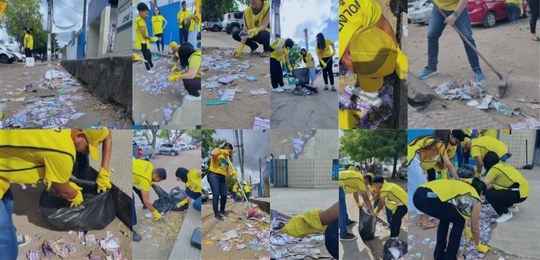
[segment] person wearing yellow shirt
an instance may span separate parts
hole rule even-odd
[[[471,221],[472,236],[478,251],[485,254],[489,251],[489,247],[481,243],[480,238],[479,218],[482,207],[480,196],[486,190],[486,186],[481,180],[474,178],[471,183],[455,180],[437,180],[425,183],[416,190],[413,197],[414,205],[427,214],[440,220],[440,222],[437,233],[437,242],[433,255],[435,259],[465,259],[458,255],[462,234],[467,220]],[[452,223],[452,228],[448,237],[449,224]]]
[[[478,175],[481,174],[483,167],[483,159],[485,155],[490,151],[496,153],[499,157],[501,161],[505,162],[512,156],[508,152],[508,148],[506,144],[502,142],[491,136],[480,136],[472,140],[471,144],[470,153],[471,157],[475,158],[477,164],[477,168],[476,172]]]
[[[270,46],[270,0],[249,0],[249,6],[244,11],[244,28],[233,33],[233,39],[241,43],[234,52],[233,55],[237,57],[241,55],[245,45],[250,46],[251,54],[255,54],[258,47],[258,43],[263,45],[263,51],[260,56],[263,57],[268,57],[269,52],[271,51]]]
[[[75,165],[73,171],[73,175],[80,179],[84,180],[95,181],[98,187],[98,193],[108,190],[112,187],[110,180],[111,172],[109,166],[112,150],[112,135],[110,130],[82,130],[87,140],[88,140],[89,150],[83,153],[77,152],[76,155]],[[102,146],[102,153],[100,169],[96,177],[92,175],[90,173],[89,156],[96,162],[99,158],[99,154],[98,150],[100,143]]]
[[[228,193],[226,179],[226,175],[235,175],[236,173],[232,171],[232,165],[228,164],[230,163],[233,155],[233,146],[229,143],[225,143],[219,148],[214,148],[209,155],[211,156],[207,178],[213,195],[212,202],[214,217],[222,222],[227,215],[225,210],[227,201],[227,195]]]
[[[369,213],[373,215],[374,211],[368,196],[367,190],[368,190],[367,186],[364,180],[364,176],[360,173],[354,170],[347,170],[339,172],[339,210],[339,232],[340,240],[349,241],[357,239],[356,236],[348,232],[347,227],[349,218],[348,216],[346,202],[346,194],[352,193],[355,201],[358,207],[361,209],[362,205],[359,200],[359,192],[362,197],[364,204],[367,208]]]
[[[336,53],[336,49],[332,40],[326,39],[322,33],[318,33],[316,36],[316,40],[317,44],[316,51],[319,61],[323,74],[323,78],[325,85],[324,90],[328,90],[328,81],[329,79],[332,91],[336,91],[334,86],[333,65],[333,57]]]
[[[10,183],[27,184],[36,184],[43,179],[47,190],[52,189],[61,197],[71,202],[70,207],[78,207],[84,200],[81,188],[70,180],[77,152],[83,153],[89,151],[89,144],[93,140],[88,140],[83,131],[78,129],[66,130],[0,130],[0,227],[2,227],[0,234],[0,251],[3,259],[17,259],[18,245],[16,232],[12,217],[14,206],[14,199],[10,187]]]
[[[460,179],[453,165],[449,160],[444,142],[437,137],[432,135],[421,135],[412,140],[408,145],[408,150],[407,154],[408,158],[407,162],[408,168],[408,179],[407,186],[409,201],[408,205],[409,211],[412,211],[419,215],[420,224],[423,229],[428,229],[436,227],[436,224],[430,221],[428,216],[418,209],[412,201],[413,200],[412,196],[417,188],[428,181],[424,172],[434,167],[438,162],[442,160],[444,166],[448,168],[456,180]]]
[[[164,52],[164,48],[163,31],[164,29],[167,25],[167,21],[161,14],[157,6],[154,10],[154,16],[152,16],[152,25],[153,35],[158,38],[157,42],[156,42],[158,50],[158,52]],[[161,45],[161,50],[160,47],[160,43]]]
[[[464,164],[469,164],[470,154],[470,149],[472,142],[472,133],[471,129],[461,129],[465,136],[463,141],[459,144],[458,143],[457,152],[458,166],[460,166]]]
[[[367,185],[370,192],[371,196],[370,200],[373,201],[373,208],[377,208],[380,202],[380,189],[377,189],[374,185],[373,180],[376,176],[372,173],[368,173],[364,175],[364,180]],[[387,221],[390,223],[392,220],[392,214],[393,216],[392,210],[395,210],[396,206],[393,202],[386,202],[384,206],[385,206],[385,210]]]
[[[513,218],[513,213],[519,212],[519,208],[516,204],[520,203],[526,200],[529,195],[530,190],[528,181],[517,169],[510,165],[500,161],[498,155],[493,152],[489,152],[483,157],[484,166],[488,174],[482,179],[488,188],[485,193],[485,198],[492,206],[499,216],[495,221],[499,223],[503,223]]]
[[[475,42],[472,36],[472,29],[467,8],[468,0],[434,0],[434,4],[429,22],[430,24],[427,35],[428,41],[428,63],[424,70],[419,74],[418,78],[422,80],[430,77],[438,73],[437,69],[439,48],[439,39],[447,25],[456,27],[472,45],[476,46]],[[477,81],[482,81],[486,78],[481,69],[477,53],[464,40],[463,42],[468,60],[473,73]],[[437,9],[439,9],[447,16],[445,17]]]
[[[292,68],[288,53],[290,48],[294,47],[294,41],[291,39],[286,39],[277,38],[272,45],[275,46],[272,51],[270,55],[270,70],[272,90],[274,92],[281,93],[285,90],[283,79],[283,73],[282,64],[285,64],[287,67],[289,72],[292,72]]]
[[[201,173],[198,169],[193,169],[188,171],[186,168],[181,167],[176,170],[175,174],[178,180],[184,182],[186,187],[186,193],[188,196],[184,200],[180,202],[178,206],[181,207],[189,203],[189,200],[194,199],[193,206],[196,210],[201,211],[202,199],[201,195],[202,185],[202,178]]]
[[[507,11],[509,20],[511,24],[515,24],[519,22],[519,18],[521,15],[521,10],[519,6],[521,3],[521,1],[519,0],[506,0],[505,2],[505,6]]]
[[[24,35],[23,38],[23,45],[25,53],[25,57],[29,58],[33,57],[32,53],[34,45],[32,33],[32,31],[31,29],[23,28]]]
[[[407,212],[407,203],[408,197],[407,192],[395,183],[386,182],[382,176],[376,176],[373,180],[373,185],[379,192],[379,197],[380,201],[378,205],[375,210],[375,215],[377,215],[387,202],[393,203],[398,206],[393,209],[392,216],[391,220],[388,220],[390,225],[390,239],[395,239],[399,236],[402,220]]]
[[[143,208],[147,208],[158,221],[162,218],[162,214],[158,210],[154,208],[152,203],[150,200],[150,189],[153,183],[160,182],[166,179],[167,175],[166,170],[162,168],[155,168],[151,162],[141,159],[134,159],[132,165],[132,172],[133,190],[137,195],[144,206]],[[135,200],[133,197],[132,202],[132,209],[133,241],[138,242],[141,240],[140,235],[135,231],[134,227],[137,223],[137,219],[135,205]]]
[[[196,49],[200,49],[196,46],[198,46],[198,37],[200,36],[201,22],[201,0],[195,0],[195,7],[192,13],[188,18],[190,19],[191,23],[189,27],[189,31],[188,40]]]
[[[149,10],[148,6],[144,3],[138,3],[137,8],[139,15],[135,19],[135,48],[142,51],[145,62],[145,66],[148,73],[155,73],[152,69],[154,66],[152,62],[152,54],[150,50],[150,41],[155,41],[158,39],[155,37],[150,37],[148,34],[147,25],[145,20],[148,16]]]
[[[188,11],[187,9],[187,5],[185,1],[182,1],[181,6],[182,4],[182,8],[178,13],[177,18],[177,22],[179,26],[179,44],[181,44],[188,41],[189,29],[189,28],[191,24],[191,19],[189,19],[190,13],[189,9]]]
[[[237,193],[239,193],[239,187],[237,183],[235,182],[232,189],[233,197],[235,202],[239,202],[240,201],[239,197],[241,196]]]
[[[180,68],[179,56],[178,54],[179,46],[176,42],[172,41],[169,45],[173,53],[173,57],[170,58],[169,61],[173,61],[173,58],[176,63],[174,64],[176,65],[171,68],[171,72],[173,72]]]
[[[316,71],[314,59],[310,53],[304,48],[303,47],[300,51],[303,61],[306,65],[306,66],[309,70],[309,73],[310,85],[314,86],[314,81],[316,77]]]
[[[188,42],[185,42],[179,47],[178,52],[179,62],[177,66],[185,66],[184,70],[180,72],[180,76],[179,79],[182,79],[184,86],[188,93],[184,98],[190,101],[196,101],[201,99],[199,91],[201,90],[201,75],[202,55],[200,50],[196,50],[192,44]]]
[[[446,147],[447,151],[447,155],[450,161],[450,162],[454,162],[458,147],[459,144],[465,140],[465,133],[461,130],[435,130],[433,135],[441,139],[444,143]],[[433,168],[427,170],[427,180],[430,181],[434,180],[437,178],[436,174],[439,173],[441,174],[441,178],[448,179],[448,170],[443,164],[441,160],[435,164]]]
[[[244,181],[243,189],[245,193],[248,200],[250,199],[251,191],[251,187],[249,183],[248,185],[248,183]]]

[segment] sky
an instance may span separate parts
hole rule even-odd
[[[337,49],[339,45],[338,40],[337,5],[337,1],[319,0],[288,0],[282,2],[280,11],[281,33],[281,38],[290,38],[301,47],[305,47],[304,28],[308,28],[308,38],[310,51],[314,55],[316,46],[315,37],[317,33],[322,32],[326,38],[332,40]]]

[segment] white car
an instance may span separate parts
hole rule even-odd
[[[413,3],[414,5],[415,6],[410,9],[409,10],[409,18],[411,23],[422,24],[428,24],[431,14],[432,11],[434,6],[431,0],[420,0]]]
[[[6,48],[7,47],[0,46],[0,63],[7,64],[9,64],[19,60],[17,53]]]
[[[222,28],[229,34],[233,33],[239,30],[242,30],[244,26],[243,12],[231,12],[233,13],[228,13],[224,14],[223,20],[222,23]]]
[[[333,59],[333,66],[332,71],[335,76],[338,76],[340,71],[339,58],[340,57],[334,56]]]

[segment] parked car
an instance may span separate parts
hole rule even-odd
[[[477,24],[481,24],[485,27],[492,27],[496,25],[497,21],[507,19],[508,17],[508,13],[505,4],[505,0],[469,0],[467,7],[469,13],[471,24],[475,25]],[[527,0],[521,0],[521,10],[527,10]],[[526,14],[529,12],[525,11],[524,13]]]
[[[235,12],[231,13],[226,13],[224,16],[222,24],[222,28],[229,34],[233,33],[244,28],[244,25],[243,12]]]
[[[215,32],[222,31],[223,28],[222,21],[218,19],[214,19],[216,20],[208,21],[203,23],[203,29],[207,31],[211,31]]]
[[[133,158],[139,159],[144,159],[148,160],[151,158],[153,154],[152,150],[152,146],[142,143],[137,143],[136,141],[132,141],[133,147]]]
[[[188,146],[184,143],[179,143],[178,145],[179,147],[182,151],[187,150],[188,150]]]
[[[340,69],[339,58],[340,57],[334,56],[333,59],[333,66],[332,71],[335,76],[339,76]]]
[[[412,7],[408,9],[408,14],[410,21],[410,23],[417,24],[428,24],[434,6],[431,0],[421,0],[411,3]]]
[[[0,63],[5,64],[10,64],[18,60],[18,57],[15,52],[12,51],[6,48],[7,47],[0,46]]]
[[[161,144],[158,150],[158,154],[167,154],[171,156],[176,156],[181,153],[180,152],[181,150],[179,145],[168,143],[163,143],[165,144]]]
[[[210,195],[208,190],[207,192],[207,189],[203,188],[201,189],[202,193],[201,194],[202,198],[202,202],[204,202],[208,201]]]

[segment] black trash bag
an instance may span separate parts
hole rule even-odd
[[[405,256],[408,250],[407,242],[402,241],[398,239],[389,239],[385,242],[383,252],[384,252],[383,256],[383,260],[393,260],[398,259],[401,257]]]
[[[304,87],[309,84],[309,68],[302,68],[300,69],[296,69],[292,72],[294,76],[298,81],[300,85]]]
[[[158,196],[158,199],[154,201],[153,205],[155,209],[162,213],[166,213],[170,211],[182,211],[188,209],[188,204],[178,208],[178,203],[183,200],[187,196],[184,191],[177,187],[173,188],[170,193],[165,192],[162,188],[157,185],[151,185]]]
[[[116,216],[113,194],[110,190],[97,194],[97,186],[95,182],[75,179],[73,182],[82,188],[82,193],[85,201],[78,207],[74,208],[70,208],[70,202],[56,194],[52,189],[49,191],[44,190],[40,198],[39,206],[39,210],[42,216],[52,225],[59,230],[66,231],[74,230],[78,231],[101,230],[113,221]]]
[[[475,171],[475,167],[469,164],[463,164],[458,168],[457,173],[460,178],[472,178],[476,176]]]
[[[358,229],[359,227],[359,233],[362,239],[362,240],[367,241],[371,240],[375,238],[376,224],[376,218],[371,215],[363,208],[361,208],[359,214],[359,224]]]

